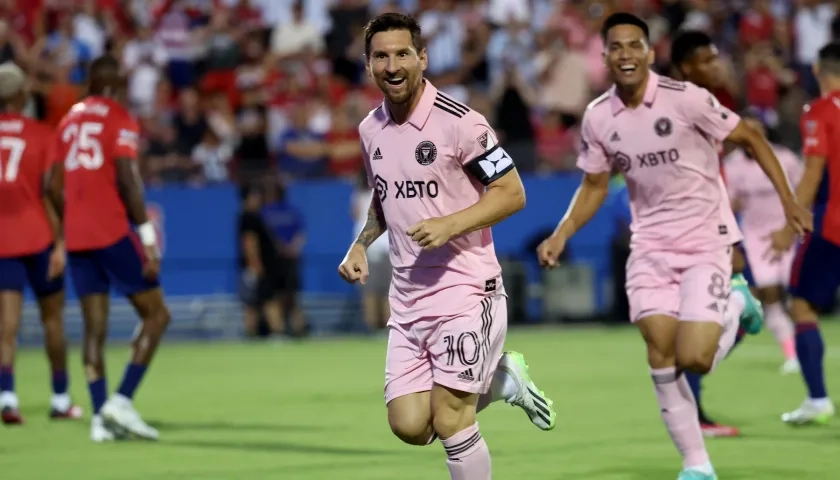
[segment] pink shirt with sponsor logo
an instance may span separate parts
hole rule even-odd
[[[724,166],[729,194],[732,199],[738,201],[741,207],[741,226],[745,237],[763,237],[784,226],[786,222],[783,208],[778,195],[769,179],[763,172],[760,166],[755,160],[751,159],[740,149],[729,154],[725,160]],[[796,185],[800,180],[803,168],[797,156],[791,150],[774,144],[773,148],[792,185]]]
[[[632,249],[693,253],[712,250],[738,242],[741,238],[721,176],[717,145],[731,133],[740,121],[739,116],[719,104],[711,93],[690,83],[680,82],[650,72],[642,104],[634,109],[627,108],[618,96],[615,87],[591,103],[584,114],[582,129],[582,148],[576,164],[586,172],[594,174],[611,171],[614,165],[623,173],[627,181],[632,213]]]
[[[392,120],[385,104],[371,112],[359,125],[363,155],[370,185],[376,190],[382,205],[389,234],[390,258],[393,268],[390,298],[395,322],[406,323],[425,317],[451,316],[470,310],[485,296],[502,290],[500,268],[495,252],[491,230],[486,228],[453,239],[438,249],[424,251],[405,232],[421,220],[449,215],[475,204],[485,190],[485,186],[499,178],[513,168],[512,160],[498,144],[495,134],[484,117],[436,89],[430,82],[426,81],[421,99],[407,122],[399,126]]]

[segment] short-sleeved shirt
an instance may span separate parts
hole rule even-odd
[[[73,106],[59,125],[59,160],[65,163],[65,232],[67,249],[71,252],[93,250],[110,246],[129,234],[131,227],[126,208],[120,195],[117,182],[116,160],[120,158],[137,159],[139,129],[136,122],[122,105],[108,98],[92,96]]]
[[[266,226],[273,235],[275,239],[287,244],[291,244],[297,236],[304,233],[304,223],[303,216],[300,211],[287,201],[271,203],[263,207],[261,213]]]
[[[761,238],[784,226],[786,222],[783,208],[777,192],[769,178],[765,175],[757,161],[747,156],[743,150],[739,149],[729,154],[723,163],[726,173],[728,191],[731,198],[738,201],[741,206],[741,227],[745,237]],[[791,184],[796,185],[801,177],[802,171],[801,163],[793,152],[781,146],[773,145],[773,149],[787,175]]]
[[[426,80],[422,97],[407,122],[399,125],[392,120],[385,103],[371,112],[359,126],[364,160],[370,186],[375,189],[382,205],[389,235],[393,279],[390,292],[391,306],[396,321],[409,322],[422,317],[436,317],[460,314],[474,307],[481,298],[501,291],[500,267],[496,257],[490,228],[481,229],[453,239],[439,248],[425,251],[405,232],[422,220],[450,215],[477,203],[487,186],[514,168],[513,162],[498,142],[495,133],[483,116],[439,91]]]
[[[836,245],[840,245],[840,91],[834,91],[806,106],[801,119],[804,157],[823,157],[825,161],[825,169],[813,207],[815,232]]]
[[[717,147],[738,125],[740,118],[728,108],[721,106],[711,93],[690,83],[676,81],[650,72],[642,103],[634,109],[626,107],[618,95],[615,86],[588,106],[584,115],[582,129],[582,148],[576,164],[588,174],[608,173],[616,165],[627,180],[632,212],[632,249],[693,253],[709,251],[738,242],[741,238],[720,173],[720,162]]]
[[[55,154],[55,135],[52,129],[46,125],[16,114],[1,114],[0,119],[0,258],[18,257],[40,252],[47,248],[53,240],[53,235],[43,202],[43,185],[46,173],[53,163]]]

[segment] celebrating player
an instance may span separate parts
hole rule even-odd
[[[0,64],[0,196],[0,299],[0,415],[4,424],[22,424],[23,420],[18,408],[18,399],[15,393],[13,368],[18,331],[22,314],[24,285],[28,283],[36,296],[45,332],[45,344],[52,374],[51,418],[79,418],[82,414],[81,408],[72,405],[68,392],[67,357],[62,314],[64,303],[63,277],[65,256],[59,220],[52,205],[44,196],[43,186],[54,155],[54,134],[48,126],[22,116],[22,112],[28,100],[25,73],[13,63]]]
[[[802,205],[812,206],[815,218],[815,231],[799,246],[794,259],[790,280],[791,315],[795,324],[796,351],[808,392],[808,397],[799,408],[781,416],[784,422],[795,425],[813,423],[826,423],[836,412],[826,390],[823,368],[824,344],[819,328],[818,311],[832,306],[840,280],[840,43],[834,41],[820,50],[815,72],[819,81],[822,97],[806,106],[802,117],[803,155],[805,159],[804,170],[795,194]],[[771,239],[776,258],[783,257],[795,242],[797,232],[787,227],[773,233]]]
[[[111,57],[101,57],[92,63],[89,73],[89,97],[74,106],[59,124],[60,156],[63,160],[49,186],[50,196],[63,207],[66,243],[72,280],[81,303],[85,326],[83,357],[93,408],[91,439],[98,442],[114,439],[115,435],[132,434],[144,439],[158,439],[158,432],[143,421],[133,406],[133,396],[144,375],[170,319],[158,281],[159,257],[155,228],[146,217],[143,186],[137,169],[138,127],[117,99],[123,94],[124,80],[119,76],[119,62]],[[132,355],[117,393],[106,402],[107,390],[103,349],[107,331],[110,287],[113,285],[129,298],[142,322],[134,339]],[[130,225],[129,218],[136,227],[136,237]]]
[[[786,216],[798,233],[811,228],[811,214],[797,204],[782,168],[765,139],[703,88],[654,74],[648,69],[654,60],[647,24],[629,13],[612,14],[602,26],[606,64],[615,86],[588,106],[582,122],[582,150],[577,163],[586,175],[558,229],[537,248],[541,265],[553,267],[570,237],[591,219],[606,198],[611,167],[617,164],[627,179],[633,213],[631,249],[626,284],[631,307],[631,320],[638,326],[647,345],[648,360],[663,421],[683,458],[683,470],[677,479],[710,480],[717,478],[705,447],[694,400],[681,372],[687,370],[702,374],[715,368],[733,345],[738,328],[738,316],[726,305],[730,291],[731,251],[740,236],[720,175],[716,143],[726,139],[750,149],[781,196]]]
[[[385,398],[391,430],[406,444],[427,445],[438,435],[447,454],[447,465],[453,480],[483,480],[491,478],[491,456],[476,422],[476,412],[494,400],[502,399],[525,410],[533,423],[545,431],[554,428],[556,416],[549,401],[530,379],[522,356],[514,352],[502,353],[507,326],[505,291],[489,228],[524,207],[525,192],[512,160],[501,147],[484,117],[438,90],[422,76],[428,62],[426,50],[421,46],[421,30],[414,18],[398,14],[382,14],[369,22],[365,30],[367,69],[385,96],[385,102],[365,118],[359,127],[369,183],[375,190],[367,214],[368,220],[340,266],[339,273],[347,282],[368,281],[366,250],[386,229],[389,233],[392,274],[388,348],[385,373]]]
[[[799,365],[796,355],[793,325],[783,302],[784,293],[789,277],[794,254],[793,247],[784,253],[780,261],[773,261],[766,255],[770,242],[770,233],[784,226],[782,206],[775,196],[771,185],[755,160],[746,150],[739,149],[730,153],[724,162],[728,189],[734,210],[740,213],[744,242],[752,276],[764,307],[767,325],[781,347],[785,360],[780,371],[784,374],[799,372]],[[802,169],[800,162],[794,153],[778,144],[772,146],[793,185],[798,184]],[[750,123],[755,129],[764,133],[764,126],[758,119],[744,117],[744,121]]]
[[[710,36],[704,32],[688,30],[682,32],[675,37],[671,46],[671,60],[680,78],[712,92],[719,91],[723,82],[717,50]],[[751,272],[742,244],[733,245],[733,274],[730,307],[741,311],[740,317],[742,326],[736,337],[735,345],[739,344],[746,332],[759,333],[763,319],[763,312],[760,304],[747,287],[753,287]],[[738,428],[713,421],[705,412],[702,402],[702,376],[686,370],[685,377],[694,395],[698,408],[698,414],[704,435],[714,437],[728,437],[740,435]],[[724,170],[721,165],[721,174],[725,182]],[[723,105],[730,109],[732,105]]]

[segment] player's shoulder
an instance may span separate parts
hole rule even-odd
[[[830,109],[835,110],[839,105],[835,105],[835,101],[840,105],[840,100],[834,97],[822,97],[813,100],[805,104],[803,107],[802,113],[803,117],[812,117],[823,115]]]
[[[458,100],[452,96],[440,90],[436,90],[432,110],[438,120],[442,120],[446,123],[458,125],[470,125],[477,121],[485,121],[484,116],[472,109],[465,103]]]
[[[388,122],[388,116],[383,103],[378,106],[369,112],[366,116],[360,123],[358,128],[360,136],[363,140],[371,139],[377,132],[382,130],[383,126]]]
[[[608,108],[610,98],[612,94],[612,88],[601,95],[590,102],[586,107],[585,111],[585,115],[597,115],[602,111]]]

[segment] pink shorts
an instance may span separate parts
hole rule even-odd
[[[502,354],[507,328],[506,295],[495,295],[484,299],[472,309],[462,314],[450,317],[434,318],[427,317],[408,323],[400,323],[392,317],[388,324],[389,334],[385,373],[385,398],[386,404],[395,398],[413,393],[431,390],[434,383],[460,391],[472,393],[484,393],[488,391],[495,369]]]
[[[627,278],[626,287],[629,299],[631,319],[634,323],[643,318],[653,315],[668,315],[683,321],[710,321],[723,323],[727,300],[730,292],[730,280],[732,271],[731,258],[731,247],[723,247],[719,251],[691,254],[656,251],[633,251],[627,263]]]
[[[791,270],[795,253],[795,248],[793,248],[781,257],[780,261],[774,262],[765,259],[765,254],[769,250],[771,243],[769,239],[748,237],[745,241],[744,245],[751,271],[756,287],[787,286],[789,282]]]

